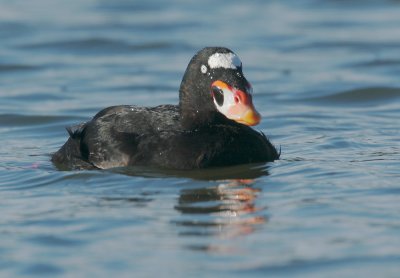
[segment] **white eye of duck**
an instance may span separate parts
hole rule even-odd
[[[207,71],[207,67],[204,65],[202,65],[201,67],[201,71],[204,75]]]

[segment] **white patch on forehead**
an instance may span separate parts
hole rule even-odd
[[[242,64],[239,58],[236,54],[232,53],[214,53],[214,54],[210,56],[208,60],[208,64],[212,69],[216,68],[235,69],[239,68]]]

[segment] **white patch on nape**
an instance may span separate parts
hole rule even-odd
[[[213,69],[215,68],[236,69],[240,67],[241,67],[242,63],[237,55],[233,53],[215,53],[209,57],[208,62],[209,67]]]

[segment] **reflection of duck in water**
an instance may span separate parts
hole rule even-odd
[[[266,217],[256,214],[263,209],[255,206],[255,201],[260,190],[250,187],[254,180],[232,180],[218,185],[214,187],[204,188],[185,189],[181,191],[178,204],[175,208],[183,214],[181,219],[175,223],[185,228],[181,235],[215,235],[224,237],[235,237],[251,233],[255,230],[256,226],[267,221]]]
[[[279,158],[278,152],[265,136],[249,127],[259,123],[260,117],[252,102],[251,86],[244,76],[242,70],[242,64],[237,55],[227,48],[217,47],[207,47],[197,53],[190,62],[184,75],[179,92],[179,105],[163,105],[155,107],[119,106],[110,107],[101,111],[90,121],[68,129],[71,138],[52,156],[52,161],[62,167],[77,169],[98,168],[102,169],[125,166],[152,166],[171,169],[192,169],[272,161]]]

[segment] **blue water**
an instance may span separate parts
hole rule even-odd
[[[129,1],[125,0],[49,1],[0,1],[0,276],[77,277],[294,277],[399,277],[400,266],[400,1],[340,1],[336,0],[266,1]],[[179,83],[188,62],[196,51],[207,45],[221,45],[231,48],[242,58],[245,76],[253,84],[255,105],[264,118],[259,127],[282,151],[281,160],[272,163],[203,171],[178,172],[136,168],[101,171],[59,171],[49,162],[50,157],[67,139],[66,126],[87,120],[104,107],[121,104],[152,105],[177,102]]]

